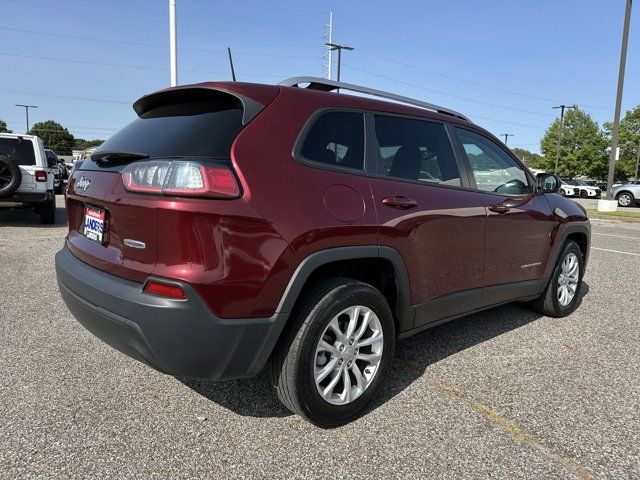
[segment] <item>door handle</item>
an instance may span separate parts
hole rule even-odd
[[[507,205],[501,204],[492,204],[488,206],[488,209],[493,212],[502,214],[507,213],[510,209]]]
[[[400,196],[393,196],[389,197],[385,197],[382,201],[384,205],[396,208],[403,209],[409,209],[417,206],[417,202],[414,200],[406,197]]]

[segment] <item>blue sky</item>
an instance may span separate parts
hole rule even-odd
[[[226,46],[232,46],[238,80],[272,83],[293,75],[322,75],[323,29],[331,9],[334,13],[334,41],[355,47],[343,57],[342,80],[396,92],[456,109],[495,134],[512,133],[508,144],[538,151],[540,138],[558,111],[550,108],[560,102],[582,105],[599,123],[612,120],[625,0],[454,1],[416,0],[401,1],[341,1],[177,0],[178,12],[180,84],[229,78]],[[30,114],[31,123],[49,118],[60,122],[79,138],[106,138],[134,117],[130,103],[143,94],[169,85],[168,22],[168,0],[106,1],[52,0],[0,0],[0,115],[15,132],[24,133],[24,110],[13,105],[22,102],[40,106]],[[623,110],[640,104],[640,5],[632,14]]]

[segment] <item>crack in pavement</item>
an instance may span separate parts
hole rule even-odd
[[[549,448],[538,438],[525,432],[521,427],[492,408],[478,401],[465,393],[457,387],[449,384],[438,378],[426,375],[426,371],[416,364],[408,360],[396,356],[395,360],[399,362],[404,367],[415,373],[420,377],[424,376],[427,381],[452,398],[460,403],[468,406],[485,417],[492,424],[499,427],[509,433],[512,437],[521,442],[524,442],[532,446],[546,457],[555,461],[577,474],[581,480],[595,480],[597,477],[584,467],[574,460],[565,457]]]

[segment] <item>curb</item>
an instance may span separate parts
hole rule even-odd
[[[640,223],[640,218],[629,217],[610,215],[600,214],[596,214],[588,213],[588,218],[590,219],[594,218],[595,219],[599,219],[617,221],[631,223]]]

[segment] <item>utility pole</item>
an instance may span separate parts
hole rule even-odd
[[[504,137],[504,143],[506,147],[507,145],[509,135],[510,136],[514,136],[514,134],[506,133],[505,133],[501,135],[505,136]]]
[[[177,38],[176,15],[176,0],[169,0],[169,7],[170,51],[170,86],[174,87],[178,85],[177,54]]]
[[[609,161],[609,165],[607,185],[607,195],[611,190],[614,179],[616,155],[618,144],[618,140],[620,116],[625,71],[627,48],[632,4],[632,0],[626,0],[625,16],[623,30],[621,51],[618,78],[617,92],[614,117],[614,122],[612,132],[612,141]]]
[[[29,108],[38,108],[38,106],[32,105],[19,104],[15,104],[15,106],[21,107],[25,108],[26,120],[26,132],[24,133],[28,133],[30,129],[29,120]]]
[[[339,82],[340,80],[341,66],[341,54],[342,50],[352,51],[355,48],[349,46],[332,43],[326,43],[326,44],[329,48],[330,51],[337,50],[338,54],[337,75],[337,81]]]
[[[333,13],[331,10],[329,13],[329,23],[325,25],[325,31],[322,37],[329,42],[324,44],[327,46],[332,43],[333,29]],[[331,80],[332,78],[332,49],[328,47],[326,51],[323,56],[328,62],[323,66],[326,67],[326,72],[323,72],[323,76]]]
[[[230,66],[231,71],[232,79],[234,82],[236,81],[236,77],[233,63],[232,56],[231,52],[230,47],[227,47]]]
[[[563,105],[552,107],[554,109],[561,109],[560,122],[560,129],[557,144],[556,158],[555,165],[553,173],[557,173],[560,154],[560,150],[563,134],[563,129],[564,115],[565,109],[569,109],[576,108],[576,106],[568,106],[563,104]]]

